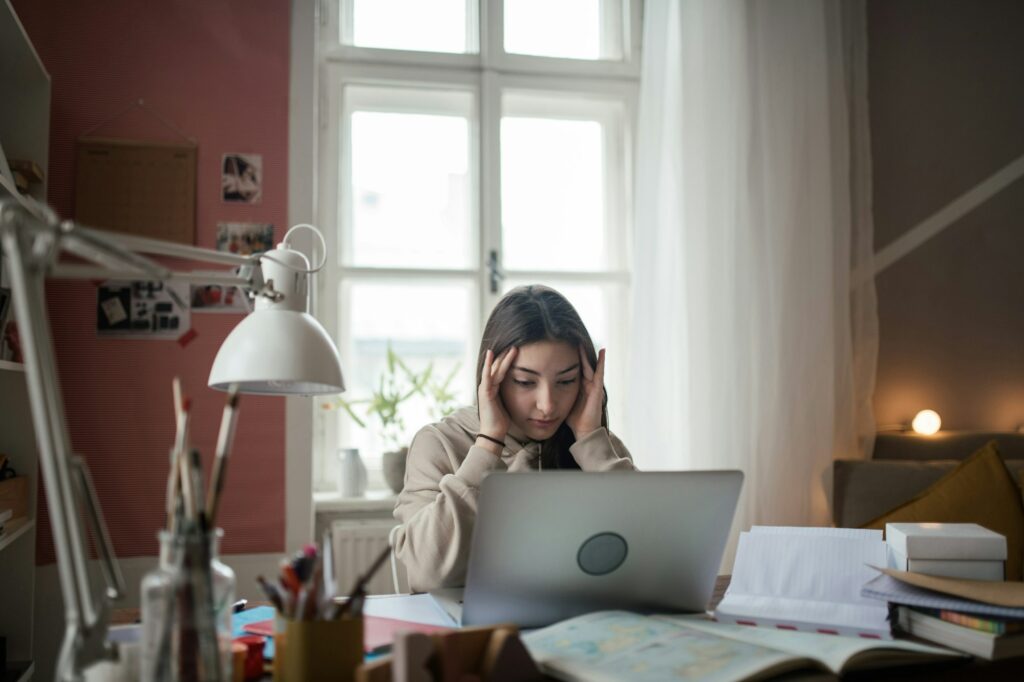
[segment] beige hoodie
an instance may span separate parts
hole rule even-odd
[[[537,469],[539,465],[540,443],[530,443],[524,447],[512,437],[507,437],[500,460],[491,452],[474,444],[479,425],[477,407],[468,407],[457,411],[440,422],[426,426],[415,435],[409,449],[403,489],[396,504],[394,516],[402,525],[395,536],[395,552],[407,568],[410,588],[414,591],[426,591],[440,587],[461,586],[465,581],[470,542],[476,513],[480,483],[492,471],[520,471]],[[569,450],[582,470],[592,472],[634,468],[629,452],[620,440],[604,428],[599,428],[572,445]]]

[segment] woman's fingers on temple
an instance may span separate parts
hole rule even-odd
[[[581,369],[583,377],[588,381],[592,379],[594,375],[594,369],[591,365],[582,344],[579,347],[579,353]]]
[[[499,363],[498,372],[495,377],[498,382],[502,381],[507,373],[512,364],[517,353],[517,348],[514,346],[508,349],[504,354],[501,362]]]
[[[483,368],[481,374],[481,385],[486,387],[490,385],[490,379],[492,378],[494,371],[494,358],[493,351],[486,350]]]
[[[594,373],[595,381],[598,382],[603,382],[603,379],[605,371],[605,365],[606,349],[600,349],[598,356],[598,360],[597,367]]]

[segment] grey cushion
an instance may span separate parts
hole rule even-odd
[[[911,433],[879,433],[876,437],[872,460],[909,460],[920,461],[943,460],[964,460],[991,440],[996,440],[1000,454],[1006,459],[1024,459],[1024,434],[1009,432],[940,432],[931,436],[923,436]]]
[[[833,482],[834,488],[833,505],[834,523],[840,527],[858,527],[908,501],[955,468],[960,462],[956,460],[947,459],[936,461],[875,460],[863,461],[836,460],[833,467]],[[1012,476],[1019,483],[1024,472],[1024,459],[1007,459],[1004,454],[1004,460]]]

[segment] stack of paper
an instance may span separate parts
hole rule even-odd
[[[891,639],[886,604],[861,596],[863,584],[876,575],[869,565],[882,566],[886,559],[886,548],[881,531],[833,528],[755,527],[750,532],[741,534],[730,586],[715,613],[716,619],[722,622],[815,632],[827,634]]]

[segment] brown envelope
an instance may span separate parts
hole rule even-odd
[[[875,568],[881,572],[905,583],[945,594],[999,606],[1019,608],[1024,608],[1024,582],[1004,581],[980,581],[934,576],[885,568]]]

